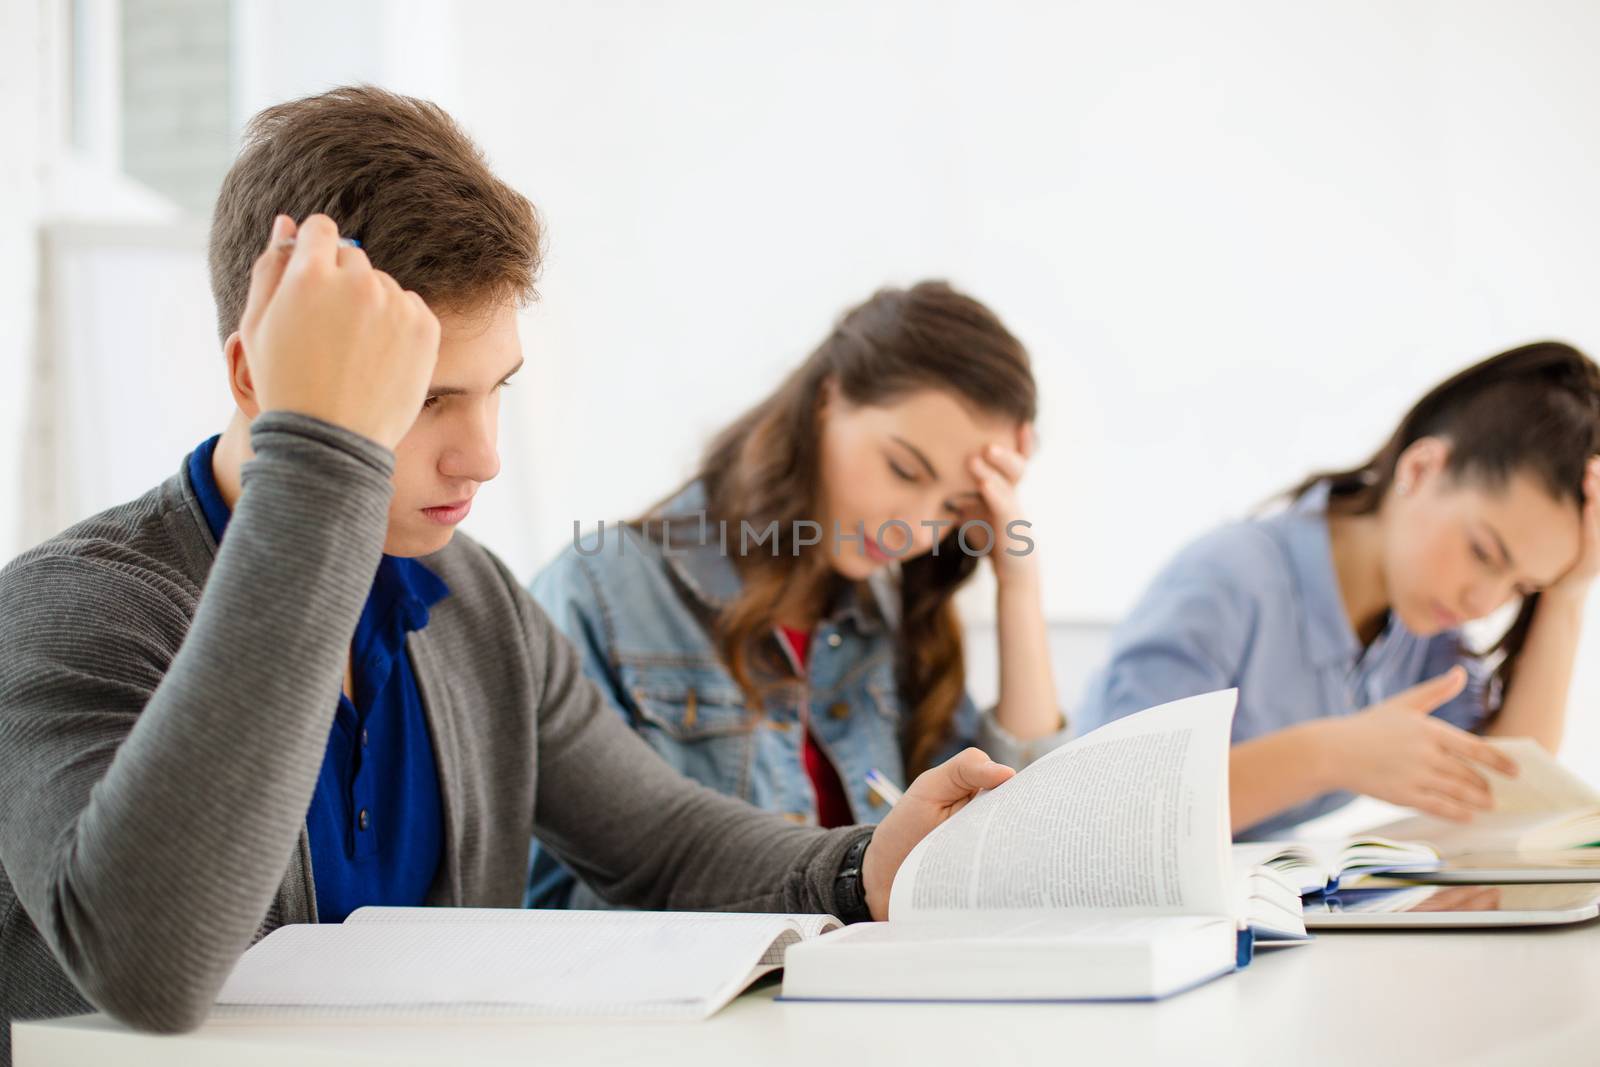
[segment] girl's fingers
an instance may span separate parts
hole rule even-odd
[[[1440,745],[1444,751],[1464,762],[1464,766],[1481,764],[1509,777],[1515,777],[1518,773],[1517,763],[1502,751],[1482,738],[1446,723],[1439,722],[1440,729],[1435,731]]]
[[[1456,665],[1445,672],[1417,684],[1381,703],[1395,705],[1424,716],[1453,699],[1464,689],[1468,675],[1463,667]]]
[[[1590,458],[1585,479],[1585,498],[1584,517],[1587,530],[1592,539],[1600,529],[1600,456]]]
[[[979,490],[991,511],[998,513],[1009,509],[1011,482],[995,467],[980,457],[973,457],[971,471],[978,480]]]
[[[1563,578],[1563,582],[1584,583],[1591,581],[1600,570],[1600,457],[1590,457],[1583,485],[1584,501],[1580,520],[1582,541],[1578,558]]]
[[[1464,823],[1472,820],[1472,811],[1450,797],[1434,791],[1425,790],[1414,801],[1413,806],[1424,812],[1450,821]]]
[[[1493,806],[1492,793],[1486,780],[1463,763],[1451,757],[1446,757],[1435,766],[1442,788],[1446,782],[1453,787],[1452,795],[1458,800],[1478,809],[1487,810]]]
[[[1002,473],[1012,484],[1020,481],[1025,471],[1026,461],[1022,455],[1001,445],[991,444],[985,449],[980,458]]]

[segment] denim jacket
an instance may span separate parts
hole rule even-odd
[[[738,596],[742,585],[732,557],[740,541],[737,523],[729,523],[725,553],[715,523],[708,523],[703,543],[695,520],[703,513],[704,488],[694,482],[665,505],[660,514],[692,520],[674,525],[670,544],[664,545],[654,517],[648,538],[634,528],[607,523],[572,544],[530,582],[530,592],[580,652],[584,667],[620,715],[674,768],[703,784],[804,824],[817,823],[815,795],[803,765],[804,712],[819,746],[837,771],[857,823],[880,822],[890,808],[865,782],[874,767],[899,784],[906,780],[901,744],[910,718],[897,689],[894,665],[898,602],[894,575],[881,571],[865,583],[854,583],[813,630],[804,678],[772,679],[762,709],[751,710],[720,654],[712,628],[718,611]],[[1064,741],[1067,731],[1025,743],[1013,737],[964,695],[952,721],[952,734],[936,763],[975,743],[997,761],[1019,767]],[[530,864],[529,907],[604,906],[536,844]]]

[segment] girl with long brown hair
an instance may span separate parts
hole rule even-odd
[[[880,820],[890,799],[867,782],[872,770],[900,783],[971,743],[998,761],[1017,767],[1066,739],[1049,661],[1040,597],[1037,546],[1016,490],[1032,448],[1037,395],[1026,350],[987,307],[941,282],[925,282],[907,289],[885,289],[843,316],[828,337],[775,391],[716,436],[692,479],[643,517],[581,536],[533,580],[531,591],[583,654],[586,670],[639,735],[675,768],[709,786],[805,823],[827,826]],[[961,628],[951,599],[986,557],[996,576],[1001,686],[997,707],[980,713],[966,696]],[[550,854],[534,850],[528,903],[538,906],[599,904]]]
[[[1560,743],[1584,605],[1600,564],[1600,371],[1586,355],[1563,343],[1541,342],[1507,351],[1460,371],[1419,399],[1377,453],[1355,468],[1312,475],[1287,493],[1287,511],[1223,527],[1185,548],[1156,579],[1115,634],[1109,663],[1091,682],[1078,712],[1084,730],[1163,701],[1235,685],[1240,691],[1230,771],[1234,828],[1241,837],[1269,838],[1364,794],[1462,822],[1491,805],[1481,765],[1514,774],[1515,766],[1481,736],[1529,736],[1553,752]],[[1515,619],[1492,648],[1473,649],[1460,627],[1515,604]]]

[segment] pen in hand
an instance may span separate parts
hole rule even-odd
[[[867,773],[864,780],[871,790],[876,793],[887,806],[893,808],[904,795],[902,790],[896,786],[880,770],[873,768]],[[991,791],[987,789],[980,789],[973,795],[973,800]]]
[[[274,248],[280,251],[287,252],[292,251],[296,246],[296,237],[287,237],[275,243]],[[341,246],[359,249],[363,247],[359,239],[351,237],[340,237],[338,242]]]
[[[882,800],[888,807],[892,807],[903,797],[903,792],[888,779],[880,770],[872,768],[865,777],[865,782]]]

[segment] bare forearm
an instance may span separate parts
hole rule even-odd
[[[1330,771],[1331,764],[1327,752],[1327,722],[1315,721],[1288,728],[1234,745],[1230,752],[1230,799],[1232,830],[1239,832],[1293,807],[1339,787]]]
[[[1579,594],[1553,596],[1547,591],[1537,607],[1517,667],[1514,681],[1504,695],[1501,710],[1486,732],[1494,736],[1531,736],[1552,753],[1558,750],[1563,734],[1566,710],[1583,615],[1584,597]]]
[[[1000,680],[996,719],[1005,730],[1021,740],[1031,740],[1056,732],[1062,725],[1050,656],[1037,568],[1030,568],[1025,572],[1008,576],[1000,582],[997,601]]]

